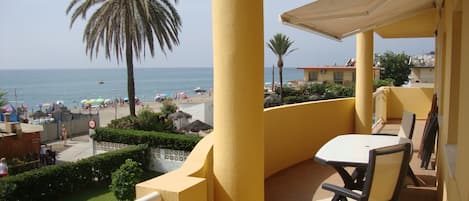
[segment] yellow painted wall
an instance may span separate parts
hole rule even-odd
[[[348,86],[352,86],[354,82],[353,77],[353,73],[356,71],[347,70],[343,70],[333,69],[326,70],[322,73],[318,70],[314,69],[314,70],[309,69],[305,69],[304,72],[304,76],[303,80],[306,81],[310,81],[309,78],[309,72],[317,72],[318,74],[318,78],[317,82],[323,82],[334,83],[334,72],[344,72],[343,81],[344,79],[344,85]],[[373,78],[377,80],[378,79],[380,78],[380,71],[378,70],[374,70]]]
[[[469,161],[467,157],[469,153],[469,136],[467,131],[469,128],[469,106],[466,104],[469,100],[469,92],[465,86],[469,86],[469,82],[466,78],[469,74],[469,57],[464,55],[469,55],[469,2],[458,0],[445,0],[442,4],[441,17],[438,29],[436,52],[437,64],[435,74],[439,98],[439,123],[440,123],[438,148],[438,194],[443,201],[469,201]],[[456,146],[456,154],[447,153],[444,147],[448,144]],[[450,171],[449,158],[456,158],[455,168],[454,172]]]
[[[456,177],[460,193],[461,200],[465,201],[469,200],[469,158],[468,160],[469,152],[469,103],[469,91],[467,87],[469,86],[469,80],[466,79],[469,75],[469,9],[469,0],[462,1],[462,7],[456,9],[462,9],[462,21],[461,44],[461,65],[460,74],[461,78],[460,80],[459,101],[459,116],[457,148]]]
[[[342,99],[330,100],[296,104],[265,109],[264,113],[265,149],[265,177],[269,177],[276,172],[307,159],[311,159],[319,148],[326,142],[339,134],[352,133],[354,130],[354,98],[346,98]]]
[[[430,111],[432,98],[434,92],[433,88],[415,88],[393,87],[389,87],[390,91],[387,97],[387,119],[401,119],[403,111],[408,111],[416,113],[416,119],[426,119],[429,111]]]
[[[308,77],[309,72],[317,72],[318,74],[318,82],[325,82],[334,83],[334,72],[344,72],[344,76],[343,77],[344,81],[352,82],[352,77],[353,71],[339,70],[333,69],[335,70],[326,70],[321,73],[320,70],[304,70],[304,81],[309,81],[309,75]]]
[[[333,75],[333,71],[329,70],[325,70],[327,71],[321,72],[318,74],[318,80],[322,82],[326,81],[332,83],[333,83],[334,78]]]

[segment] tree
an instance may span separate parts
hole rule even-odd
[[[390,78],[394,80],[394,86],[400,86],[410,79],[408,77],[411,71],[410,69],[413,65],[409,62],[410,56],[404,53],[396,54],[392,52],[388,51],[381,55],[376,55],[376,61],[379,62],[380,66],[384,68],[381,72],[380,76],[382,80]]]
[[[295,42],[291,40],[287,36],[281,33],[278,33],[274,35],[272,39],[271,38],[267,44],[267,45],[277,57],[278,58],[277,65],[279,70],[280,90],[280,94],[281,100],[283,97],[283,70],[282,70],[284,65],[283,61],[283,57],[287,56],[290,53],[298,49],[294,48],[296,49],[290,49],[291,45]]]
[[[178,35],[181,28],[181,20],[179,15],[173,5],[167,0],[73,0],[70,4],[66,11],[67,14],[75,7],[71,19],[70,29],[80,15],[84,20],[88,11],[92,7],[100,5],[98,9],[93,8],[94,12],[88,21],[84,29],[83,40],[86,46],[86,54],[89,54],[92,60],[94,53],[96,58],[101,45],[104,49],[106,59],[110,60],[111,56],[111,52],[115,52],[115,57],[118,62],[123,60],[123,52],[125,52],[125,57],[127,68],[127,88],[129,101],[130,115],[135,118],[135,94],[133,62],[134,55],[139,61],[141,56],[145,57],[147,46],[152,57],[154,56],[154,44],[155,36],[160,48],[165,55],[166,53],[165,49],[172,51],[173,45],[179,45]]]
[[[6,98],[7,92],[0,89],[0,107],[6,105],[8,102]]]

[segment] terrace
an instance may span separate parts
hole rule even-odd
[[[276,173],[265,180],[265,200],[270,201],[274,201],[295,200],[300,201],[323,200],[327,200],[334,195],[330,191],[326,191],[321,188],[322,183],[329,183],[341,186],[343,182],[339,175],[332,167],[319,164],[311,158]],[[400,201],[413,201],[417,200],[436,201],[436,171],[431,169],[426,170],[420,167],[420,160],[417,155],[417,150],[414,150],[414,154],[410,165],[421,182],[421,186],[416,187],[407,176],[405,183],[406,187],[402,189],[400,196]],[[400,119],[391,119],[379,129],[373,130],[377,132],[398,134],[400,123]],[[414,147],[419,147],[425,124],[424,118],[416,121],[413,140]]]
[[[385,125],[383,129],[393,128],[393,119],[399,119],[403,110],[415,112],[420,126],[430,108],[431,97],[435,92],[438,97],[438,119],[439,125],[436,158],[437,174],[417,171],[419,167],[412,168],[431,187],[419,188],[409,188],[402,192],[401,200],[426,200],[428,195],[428,200],[447,200],[456,201],[469,199],[469,161],[464,158],[469,152],[469,123],[469,105],[463,104],[469,100],[469,91],[461,86],[469,86],[469,80],[464,78],[469,76],[469,57],[461,57],[469,54],[469,3],[461,0],[371,1],[323,1],[315,11],[307,7],[282,18],[284,22],[337,39],[356,34],[356,58],[357,62],[356,97],[352,98],[306,103],[263,109],[263,55],[264,51],[263,32],[263,2],[259,0],[213,1],[214,85],[217,91],[214,95],[214,132],[200,142],[180,169],[141,183],[137,185],[137,197],[142,200],[191,201],[206,201],[313,200],[328,197],[319,188],[323,181],[336,181],[333,170],[316,164],[311,159],[320,147],[335,136],[346,133],[372,133],[373,112]],[[435,88],[388,88],[375,101],[376,105],[373,109],[372,79],[373,51],[374,45],[373,38],[375,32],[386,38],[434,37],[436,45]],[[418,128],[415,132],[417,144],[419,132]],[[414,156],[412,164],[419,163]],[[346,6],[351,2],[357,7]],[[436,192],[433,184],[437,181]]]

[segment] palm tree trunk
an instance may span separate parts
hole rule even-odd
[[[280,88],[280,96],[282,102],[283,100],[283,67],[279,66],[279,72]]]
[[[128,96],[129,102],[130,114],[132,117],[136,117],[135,106],[135,93],[134,78],[133,59],[132,45],[131,42],[130,37],[126,37],[126,53],[127,73],[127,84]]]
[[[274,71],[274,65],[272,65],[272,92],[275,92],[275,86]]]

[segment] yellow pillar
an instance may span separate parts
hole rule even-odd
[[[356,112],[355,119],[355,131],[358,133],[371,133],[372,121],[372,114],[373,108],[372,104],[373,94],[373,49],[373,31],[365,31],[367,32],[358,33],[356,37],[356,79],[355,102],[355,108]]]
[[[263,0],[212,0],[213,29],[214,90],[214,132],[215,136],[214,147],[214,185],[215,201],[264,201],[264,152],[263,107],[264,60],[263,5]]]

